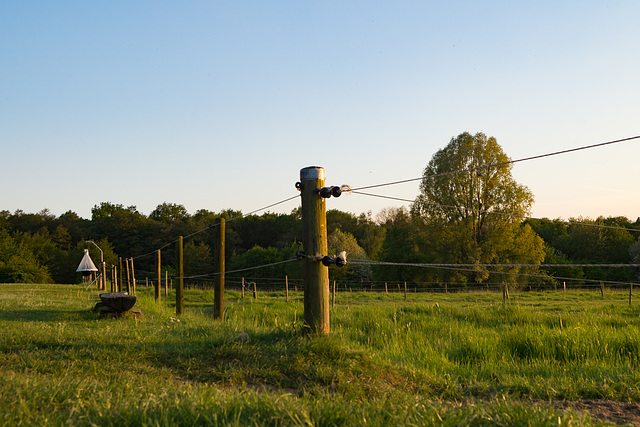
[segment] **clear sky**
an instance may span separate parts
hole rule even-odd
[[[188,211],[238,209],[246,213],[294,195],[300,169],[312,165],[325,167],[328,185],[348,184],[357,187],[419,177],[434,153],[463,131],[493,135],[512,159],[640,135],[640,2],[636,1],[295,1],[61,1],[0,1],[0,210],[37,212],[47,207],[56,217],[69,210],[90,219],[92,206],[104,201],[136,207],[146,215],[162,202],[183,204]],[[536,199],[532,216],[558,218],[624,215],[633,220],[640,216],[639,139],[597,149],[517,164],[512,168],[515,179],[531,189]],[[328,207],[356,213],[403,205],[397,202],[352,194],[328,201]],[[417,196],[418,182],[375,189],[375,193],[412,200]],[[288,213],[300,203],[297,199],[269,210]]]

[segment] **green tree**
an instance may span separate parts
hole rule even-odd
[[[42,264],[26,239],[30,238],[30,233],[19,233],[13,236],[5,229],[0,228],[0,283],[50,283],[52,280],[47,266]]]
[[[358,243],[355,237],[349,233],[336,229],[328,237],[328,250],[331,255],[339,255],[341,251],[346,251],[347,257],[347,265],[339,268],[333,266],[329,268],[330,280],[347,280],[361,282],[368,282],[372,280],[372,270],[370,265],[366,264],[349,264],[349,260],[357,260],[367,262],[369,259],[364,249]]]
[[[164,202],[156,207],[150,214],[149,217],[150,218],[157,221],[162,222],[185,221],[189,216],[186,209],[183,205],[172,203]]]
[[[529,214],[534,198],[530,190],[513,179],[509,159],[495,139],[482,133],[472,134],[465,132],[452,139],[446,147],[436,152],[424,171],[419,194],[412,207],[413,213],[422,217],[429,232],[429,245],[422,250],[427,251],[434,262],[469,264],[478,264],[465,273],[462,269],[456,274],[462,274],[472,281],[478,283],[486,281],[492,276],[491,271],[479,264],[499,264],[517,263],[538,264],[544,260],[543,242],[530,227],[521,225],[523,217]],[[514,281],[515,275],[497,275],[493,278],[500,281]],[[501,270],[510,273],[518,273],[521,269],[514,267]]]

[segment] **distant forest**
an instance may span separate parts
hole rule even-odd
[[[93,240],[103,251],[106,265],[118,265],[120,258],[135,257],[137,277],[155,271],[155,250],[162,248],[163,269],[173,276],[175,264],[174,241],[178,236],[190,236],[184,239],[185,276],[204,275],[212,271],[213,233],[211,226],[218,217],[226,218],[226,267],[228,271],[275,263],[293,258],[302,249],[300,208],[286,214],[268,213],[244,216],[240,211],[226,210],[218,213],[202,209],[190,215],[181,204],[162,203],[147,216],[139,212],[136,207],[104,202],[93,207],[91,219],[83,219],[71,210],[57,217],[46,210],[36,213],[0,211],[0,283],[79,283],[81,278],[76,269],[86,247],[95,262],[100,261],[100,252],[86,240]],[[428,222],[415,212],[401,208],[383,210],[374,218],[369,214],[354,214],[333,209],[326,212],[330,255],[346,249],[348,260],[362,261],[342,268],[330,268],[330,279],[357,285],[409,282],[421,286],[463,287],[507,283],[516,286],[551,286],[570,278],[579,284],[591,281],[630,282],[638,280],[638,269],[630,267],[544,267],[548,264],[640,264],[640,246],[638,242],[640,219],[633,222],[624,217],[574,218],[564,222],[546,219],[526,219],[515,224],[521,230],[531,230],[544,242],[533,249],[541,253],[533,259],[540,260],[540,267],[515,267],[437,268],[414,265],[438,262],[444,258],[440,251],[445,247],[446,234],[432,230]],[[283,279],[286,274],[291,280],[301,280],[301,263],[291,262],[248,271],[246,276],[262,279]],[[456,243],[460,240],[453,235],[445,258],[449,262],[466,263],[470,256]],[[495,262],[519,263],[514,254],[527,249],[528,243],[516,244],[517,249],[505,250],[494,257]]]

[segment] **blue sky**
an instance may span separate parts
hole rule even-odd
[[[0,2],[0,210],[37,212],[47,207],[55,216],[71,210],[88,219],[93,206],[104,201],[135,206],[146,215],[162,202],[183,204],[188,211],[237,209],[248,212],[294,195],[300,169],[312,165],[325,167],[328,185],[348,184],[357,187],[419,177],[434,153],[463,131],[482,132],[497,138],[507,155],[513,159],[640,135],[640,24],[640,1],[513,1],[389,2],[220,1]],[[532,216],[558,218],[623,215],[635,220],[640,214],[637,160],[640,156],[640,139],[597,149],[513,165],[514,178],[531,189],[536,199]],[[361,214],[403,204],[354,194],[328,201],[328,207]],[[418,182],[376,189],[375,193],[412,200],[417,196]],[[297,199],[269,210],[287,213],[299,204]]]

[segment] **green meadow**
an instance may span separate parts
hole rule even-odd
[[[185,315],[176,317],[173,294],[156,304],[152,289],[140,288],[137,293],[142,317],[102,318],[93,310],[99,292],[76,285],[0,284],[0,425],[243,425],[447,425],[594,425],[624,423],[624,408],[637,411],[640,394],[640,300],[629,305],[628,294],[607,289],[603,297],[599,291],[537,292],[512,293],[505,305],[501,293],[486,292],[410,294],[406,302],[402,293],[338,292],[332,312],[330,337],[307,337],[302,331],[303,305],[301,293],[291,293],[288,303],[283,292],[259,293],[257,298],[227,290],[224,322],[213,319],[213,291],[185,290]],[[622,408],[622,415],[601,408]]]

